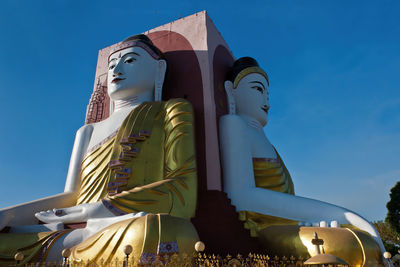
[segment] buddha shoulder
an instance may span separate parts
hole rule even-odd
[[[93,125],[91,124],[86,124],[82,126],[77,130],[76,135],[76,137],[90,136],[92,134],[93,130]]]
[[[189,114],[187,113],[193,114],[193,108],[190,102],[185,99],[178,98],[174,98],[164,102],[164,109],[167,115],[167,116],[171,116],[173,114],[177,114],[175,115],[182,114]]]
[[[228,114],[220,117],[219,122],[220,129],[233,130],[238,131],[242,130],[245,131],[248,127],[246,123],[240,116],[232,114]]]

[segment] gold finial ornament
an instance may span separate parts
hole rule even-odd
[[[385,259],[390,259],[392,257],[391,253],[386,251],[386,253],[385,251],[383,255]]]
[[[324,244],[324,241],[323,240],[318,238],[318,236],[316,232],[314,232],[314,239],[312,239],[312,244],[314,245],[317,252],[317,254],[321,254],[320,250],[320,246]]]
[[[19,252],[18,252],[14,255],[14,259],[18,262],[23,260],[24,258],[24,257],[23,253]]]
[[[203,252],[205,249],[205,244],[201,241],[199,241],[195,243],[195,250],[198,252]]]
[[[69,257],[71,254],[71,250],[67,248],[63,250],[62,253],[62,257],[65,258],[69,258]]]
[[[128,244],[129,245],[126,245],[123,249],[125,255],[126,255],[125,259],[123,263],[123,267],[125,267],[129,266],[129,256],[132,252],[133,251],[133,247],[132,246]]]
[[[132,253],[133,249],[134,248],[130,245],[126,245],[124,248],[124,250],[123,250],[125,255],[130,255]]]

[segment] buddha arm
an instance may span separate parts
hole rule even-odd
[[[375,228],[365,219],[351,211],[341,207],[317,200],[282,193],[256,187],[253,173],[251,148],[250,141],[246,135],[248,127],[240,117],[235,115],[227,115],[220,118],[220,141],[224,174],[224,187],[226,192],[239,212],[241,210],[251,211],[278,217],[304,222],[315,222],[336,220],[342,224],[351,224],[369,233],[378,243],[385,252],[383,245]]]
[[[45,210],[72,206],[76,204],[77,189],[79,185],[79,181],[80,163],[87,148],[92,130],[92,126],[85,125],[77,131],[77,132],[71,157],[66,184],[64,192],[59,194],[6,208],[0,210],[0,230],[2,224],[11,225],[22,225],[35,224],[38,222],[34,215],[36,213]]]
[[[75,195],[78,192],[80,184],[80,179],[81,165],[89,144],[90,140],[93,130],[93,125],[84,125],[77,131],[74,144],[69,166],[68,171],[64,192],[73,192]]]
[[[168,213],[174,216],[186,218],[193,217],[195,212],[197,195],[197,180],[194,141],[193,120],[193,113],[191,105],[188,102],[180,100],[171,100],[167,102],[165,110],[164,127],[165,134],[164,149],[159,152],[164,151],[164,177],[159,181],[145,185],[136,187],[113,196],[106,197],[105,201],[122,211],[127,213],[143,211],[154,213]]]

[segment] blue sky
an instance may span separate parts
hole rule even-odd
[[[269,75],[271,104],[270,119],[265,131],[282,156],[294,180],[297,194],[323,200],[349,208],[372,220],[384,219],[390,189],[400,178],[400,83],[399,79],[400,61],[400,1],[247,1],[118,1],[118,6],[110,1],[10,1],[1,2],[0,15],[0,111],[2,115],[0,137],[0,208],[47,196],[63,191],[75,131],[84,123],[86,108],[93,86],[98,50],[130,36],[205,9],[237,58],[248,55],[256,58]]]

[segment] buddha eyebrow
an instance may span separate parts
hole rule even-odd
[[[264,84],[258,81],[253,81],[249,83],[255,83],[260,84],[263,88],[265,91],[265,87]]]
[[[141,56],[137,53],[133,52],[130,52],[125,54],[120,58],[127,56],[126,55],[132,54],[137,56]],[[114,58],[110,59],[109,63],[112,61],[117,59],[118,58]]]
[[[130,52],[125,54],[121,57],[125,57],[126,55],[133,54],[137,56],[141,56],[137,53],[133,52]]]

